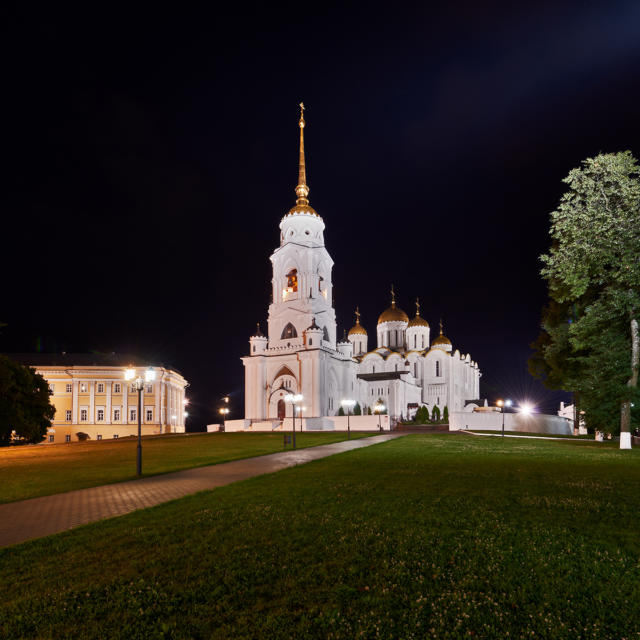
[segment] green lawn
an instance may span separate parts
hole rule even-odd
[[[135,478],[137,438],[128,438],[61,445],[43,445],[0,448],[0,503],[47,495]],[[143,439],[143,475],[151,475],[283,451],[283,434],[214,433],[177,436],[148,437]],[[332,443],[346,439],[346,434],[341,432],[299,433],[295,437],[298,448]],[[354,438],[371,434],[351,433]]]
[[[396,440],[239,483],[23,545],[0,551],[0,638],[430,638],[638,638],[640,627],[640,450],[622,451],[590,443],[467,437],[462,435],[410,435]]]

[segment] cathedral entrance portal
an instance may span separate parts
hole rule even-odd
[[[285,419],[286,407],[284,399],[280,399],[277,404],[277,410],[278,418],[279,420],[283,420]]]

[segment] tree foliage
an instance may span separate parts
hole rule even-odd
[[[443,422],[448,423],[449,419],[449,412],[448,407],[449,406],[445,405],[442,416]]]
[[[0,356],[0,445],[8,445],[12,440],[12,433],[15,432],[15,437],[22,442],[31,443],[40,443],[45,436],[55,412],[55,408],[49,403],[50,391],[46,380],[32,369],[23,366],[11,360],[5,356]]]
[[[356,403],[353,410],[353,415],[362,415],[362,410],[360,405],[357,401]]]
[[[542,332],[533,346],[534,353],[529,362],[530,371],[544,380],[547,386],[573,391],[578,395],[580,408],[585,410],[589,424],[605,431],[629,431],[630,426],[630,402],[639,401],[637,386],[638,366],[638,317],[640,306],[640,169],[630,151],[616,154],[601,154],[583,161],[582,166],[572,170],[564,181],[569,186],[557,209],[551,215],[551,248],[548,254],[541,256],[544,266],[541,273],[548,283],[550,302],[543,312]]]
[[[438,407],[439,406],[434,406],[432,410],[432,415],[431,417],[433,422],[439,422],[440,420],[440,411]]]

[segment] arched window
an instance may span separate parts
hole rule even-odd
[[[418,362],[414,363],[414,377],[418,377]]]
[[[425,347],[425,337],[423,334],[422,339],[422,349],[426,348]]]
[[[417,335],[414,335],[414,350],[417,346]]]
[[[284,328],[280,339],[284,339],[297,338],[297,332],[293,324],[292,323],[288,323]]]
[[[288,272],[286,276],[287,282],[286,289],[288,293],[298,292],[298,278],[296,269],[293,269]]]
[[[330,339],[328,331],[326,327],[323,327],[323,339],[326,341],[330,341]]]
[[[439,377],[441,375],[440,370],[440,361],[436,361],[435,366],[435,373],[436,377]]]

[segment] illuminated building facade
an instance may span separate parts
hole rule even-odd
[[[50,400],[56,410],[52,425],[45,438],[46,443],[74,442],[84,438],[83,433],[90,440],[111,439],[137,435],[138,421],[138,393],[133,383],[124,380],[124,368],[131,366],[143,375],[149,364],[135,359],[116,355],[70,354],[20,354],[8,356],[21,364],[31,367],[46,379],[52,394]],[[155,381],[146,382],[142,395],[142,435],[170,433],[181,433],[185,431],[185,390],[188,385],[182,375],[173,369],[154,365]]]
[[[227,424],[229,430],[250,428],[257,423],[280,420],[293,414],[286,404],[287,394],[301,394],[304,398],[304,424],[307,429],[335,428],[331,417],[337,415],[343,399],[357,400],[364,413],[379,402],[385,405],[393,419],[410,416],[422,405],[461,411],[468,400],[479,398],[480,370],[468,355],[462,355],[440,331],[440,335],[430,343],[430,329],[416,301],[416,316],[410,320],[405,312],[396,306],[393,288],[391,306],[379,316],[377,328],[377,347],[368,352],[368,337],[356,309],[356,323],[342,341],[337,340],[336,314],[332,302],[332,260],[324,244],[324,221],[309,204],[304,145],[305,114],[302,109],[300,119],[299,171],[296,203],[280,221],[280,245],[272,254],[272,301],[269,307],[267,336],[263,335],[259,327],[250,340],[250,354],[242,359],[245,369],[245,420]]]

